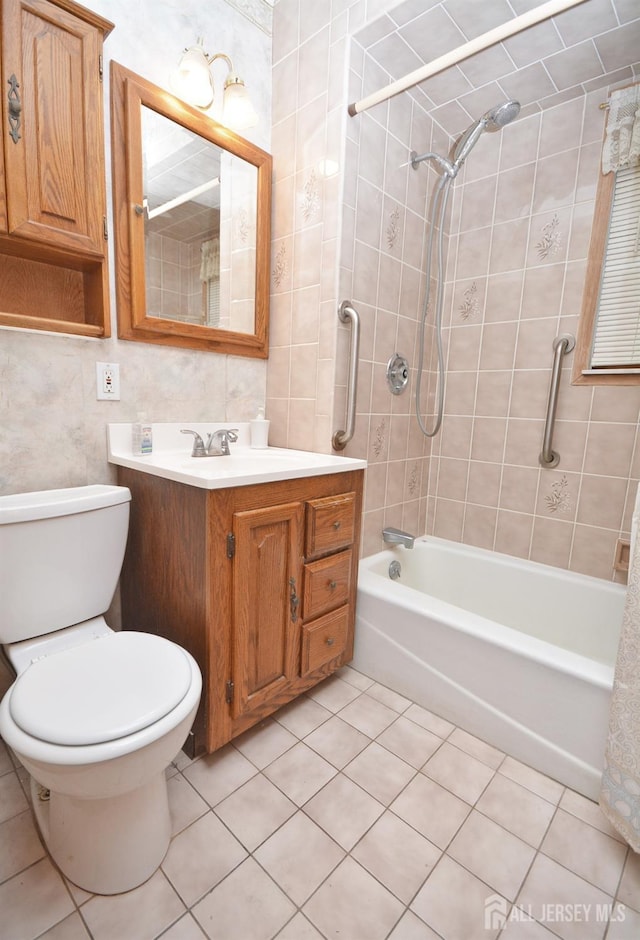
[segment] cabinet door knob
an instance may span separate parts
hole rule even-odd
[[[334,531],[339,529],[341,524],[340,521],[335,521],[333,524]]]
[[[331,580],[327,583],[331,591],[335,590],[337,583],[335,580]]]
[[[327,637],[329,638],[326,638],[326,644],[327,646],[331,646],[334,645],[335,641],[335,638],[331,637]]]
[[[8,80],[9,87],[8,98],[8,117],[10,129],[9,134],[16,145],[21,137],[20,131],[22,104],[18,90],[20,86],[15,75],[13,73]]]
[[[296,590],[296,582],[294,577],[290,577],[289,581],[290,589],[290,615],[292,623],[297,623],[299,600]]]

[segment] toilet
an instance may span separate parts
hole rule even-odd
[[[199,705],[202,683],[199,666],[188,652],[165,638],[133,630],[113,631],[104,619],[118,583],[127,539],[130,497],[127,487],[92,485],[0,497],[0,645],[17,677],[0,703],[0,735],[30,774],[33,809],[42,836],[54,861],[69,880],[90,892],[107,895],[128,891],[146,881],[162,863],[171,835],[165,771],[186,740]]]

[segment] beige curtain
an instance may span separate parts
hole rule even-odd
[[[615,671],[609,718],[609,731],[605,755],[605,765],[601,784],[600,805],[603,813],[626,840],[635,852],[640,852],[640,546],[637,542],[640,523],[640,491],[639,487],[632,524],[631,553],[623,621]]]
[[[602,170],[603,174],[640,165],[640,84],[636,84],[611,92],[610,98],[605,138],[602,155]]]

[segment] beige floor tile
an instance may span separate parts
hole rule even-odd
[[[378,683],[374,683],[366,689],[368,695],[400,714],[402,713],[412,704],[410,700],[401,695],[389,688]]]
[[[630,850],[628,854],[617,896],[619,901],[639,912],[640,912],[640,855]]]
[[[29,805],[17,774],[14,770],[5,774],[0,777],[0,823],[28,809]]]
[[[624,838],[619,833],[609,822],[602,812],[598,804],[588,799],[577,792],[567,789],[560,800],[559,807],[565,811],[581,819],[609,836],[626,845]]]
[[[300,742],[270,765],[263,773],[298,806],[302,806],[337,773],[335,768],[303,743]]]
[[[468,754],[451,745],[448,741],[443,743],[439,749],[427,762],[422,769],[422,773],[439,783],[460,798],[471,804],[476,802],[495,773],[490,767]]]
[[[471,810],[471,806],[461,800],[427,777],[418,774],[391,805],[390,809],[411,826],[416,829],[437,846],[445,849]]]
[[[611,924],[606,936],[608,940],[636,940],[640,935],[640,913],[617,903],[612,911]]]
[[[277,934],[276,940],[325,940],[318,931],[303,914],[299,913]]]
[[[627,847],[602,832],[559,808],[541,846],[541,851],[612,896],[616,893],[627,854]]]
[[[368,871],[381,882],[396,896],[407,905],[421,886],[440,857],[442,851],[392,813],[387,810],[364,836],[351,852],[352,856]]]
[[[290,800],[261,773],[246,783],[217,806],[215,812],[248,850],[252,851],[266,839],[284,822],[296,812],[296,805]]]
[[[477,809],[526,842],[537,848],[544,836],[555,811],[556,807],[521,785],[497,772],[476,803]]]
[[[565,789],[563,785],[507,755],[501,766],[499,772],[530,790],[549,802],[554,804],[558,803]]]
[[[384,940],[401,916],[405,908],[395,897],[351,858],[346,858],[303,907],[303,912],[326,937],[362,938],[362,940]]]
[[[305,743],[337,768],[341,769],[370,743],[371,739],[335,715],[305,738]]]
[[[165,876],[161,871],[157,871],[149,880],[139,887],[126,893],[107,897],[94,895],[82,908],[82,914],[94,940],[121,940],[125,937],[137,938],[157,936],[185,913],[185,907]]]
[[[277,711],[273,717],[279,723],[300,739],[306,736],[331,717],[333,713],[307,696],[302,696]]]
[[[509,919],[507,923],[507,928],[508,932],[503,935],[505,939],[514,940],[556,940],[557,936],[542,925],[530,917],[527,910],[515,906],[509,913]]]
[[[28,809],[0,824],[0,882],[4,881],[46,855],[44,847],[40,840],[31,811]]]
[[[409,908],[446,940],[475,940],[481,938],[491,940],[497,936],[499,928],[489,929],[485,924],[485,904],[488,898],[496,896],[492,889],[447,856],[443,856],[410,906]]]
[[[407,911],[389,936],[389,940],[440,940],[442,939],[411,911]]]
[[[163,871],[188,908],[216,885],[247,857],[247,853],[242,845],[228,830],[211,810],[207,815],[200,818],[173,839],[162,865]]]
[[[497,769],[505,758],[505,754],[501,751],[489,744],[459,728],[456,728],[449,737],[448,741],[493,769]]]
[[[336,676],[331,676],[316,686],[307,693],[310,698],[320,705],[332,712],[335,713],[351,702],[359,697],[361,693],[359,689],[348,683]]]
[[[367,693],[363,693],[340,711],[340,718],[347,722],[369,737],[374,738],[393,722],[397,718],[397,714],[394,710],[370,697]]]
[[[384,812],[384,806],[376,800],[346,776],[340,774],[335,777],[315,796],[305,806],[305,812],[344,849],[350,850],[379,816]]]
[[[263,722],[236,738],[233,743],[240,752],[258,768],[262,769],[280,756],[297,742],[297,738],[289,731],[276,721],[270,719]]]
[[[340,678],[362,691],[364,691],[375,683],[373,682],[375,681],[347,665],[338,670],[336,673]]]
[[[491,820],[474,810],[466,820],[448,848],[448,854],[505,898],[513,901],[518,893],[535,855],[535,850],[524,842]]]
[[[405,717],[420,725],[420,726],[442,738],[446,738],[456,729],[454,725],[429,711],[416,704],[412,704],[404,713]]]
[[[544,855],[538,853],[517,899],[517,905],[531,911],[533,917],[565,940],[602,940],[607,924],[595,916],[599,905],[604,908],[613,901],[611,897]],[[587,910],[587,905],[590,916],[583,920],[571,919],[549,921],[548,913],[563,910]]]
[[[269,940],[292,918],[296,910],[292,903],[253,859],[249,858],[231,873],[228,877],[193,908],[193,915],[211,940]]]
[[[14,770],[14,766],[11,757],[6,746],[2,740],[0,740],[0,775],[3,775]]]
[[[227,745],[212,754],[205,755],[185,769],[184,775],[211,807],[215,806],[257,773],[256,767],[242,755],[237,750],[233,745]]]
[[[374,741],[350,763],[344,769],[344,774],[357,783],[379,801],[385,805],[389,805],[398,795],[415,775],[415,769],[405,762]]]
[[[48,858],[45,858],[0,885],[0,928],[3,940],[31,940],[64,919],[74,911],[74,904],[59,873]]]
[[[186,779],[183,775],[178,773],[167,781],[167,788],[173,836],[209,811],[209,805]]]
[[[40,935],[39,940],[91,940],[90,936],[79,914],[75,912],[44,933]]]
[[[434,753],[442,744],[442,739],[404,717],[400,717],[377,737],[377,742],[383,746],[418,770]]]
[[[204,940],[205,934],[190,913],[180,918],[174,925],[161,935],[161,940]]]
[[[303,812],[300,811],[290,819],[254,853],[254,857],[266,870],[287,895],[300,907],[304,903],[344,857],[345,851]]]

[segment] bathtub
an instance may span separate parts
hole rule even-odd
[[[545,565],[431,537],[417,539],[413,550],[396,547],[360,561],[353,667],[592,800],[598,796],[608,722],[608,710],[626,587]],[[402,565],[399,581],[389,578],[390,562]]]

